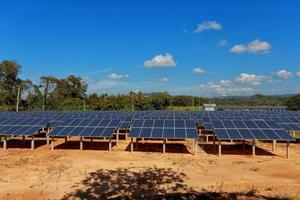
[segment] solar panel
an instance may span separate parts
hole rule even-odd
[[[196,124],[194,120],[186,120],[172,119],[174,120],[166,119],[167,120],[158,119],[152,120],[154,119],[136,119],[138,120],[134,120],[132,125],[132,129],[129,133],[129,137],[142,138],[163,139],[161,138],[170,139],[197,139],[198,137],[196,129]]]
[[[0,135],[13,135],[17,136],[24,135],[29,136],[33,134],[42,128],[46,127],[48,123],[52,120],[49,118],[42,118],[34,117],[36,118],[28,117],[9,117],[5,118],[1,118],[0,121]]]
[[[90,137],[111,138],[118,127],[119,127],[120,121],[119,119],[103,118],[104,119],[92,118],[86,118],[84,119],[76,118],[74,119],[67,119],[63,120],[55,125],[52,132],[48,135],[53,136],[73,136]]]
[[[282,128],[274,121],[268,120],[267,121],[263,120],[222,120],[216,121],[218,120],[212,120],[212,126],[216,133],[217,138],[220,140],[269,140],[294,141],[294,139]]]

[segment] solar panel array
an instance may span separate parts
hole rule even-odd
[[[138,120],[134,120],[132,125],[132,129],[129,133],[129,137],[141,138],[166,139],[197,139],[198,137],[196,128],[196,124],[194,120],[171,120],[165,119],[167,120],[157,119],[156,120],[150,119],[136,119]]]
[[[300,112],[288,111],[222,111],[210,112],[188,111],[135,111],[131,112],[123,111],[38,111],[36,112],[0,112],[0,135],[29,135],[34,133],[39,129],[45,127],[49,123],[51,127],[54,127],[52,135],[68,135],[72,134],[79,135],[97,135],[100,137],[102,133],[96,132],[94,128],[99,126],[88,127],[88,125],[80,124],[82,119],[93,121],[94,119],[103,120],[118,120],[119,124],[115,128],[126,129],[130,130],[131,127],[130,135],[138,135],[134,131],[138,131],[135,128],[145,129],[150,127],[134,127],[134,120],[150,120],[154,121],[161,120],[166,121],[170,120],[177,121],[187,121],[189,120],[197,122],[197,126],[203,126],[206,131],[213,131],[217,128],[213,127],[212,121],[232,120],[258,120],[273,121],[286,131],[300,131]],[[26,118],[37,118],[45,120],[42,125],[38,124],[20,124],[16,122],[24,120]],[[60,123],[72,119],[80,119],[72,122],[72,126]],[[174,138],[179,134],[182,138],[183,132],[179,133],[181,130],[174,129]],[[84,132],[79,132],[83,127],[87,128]],[[169,134],[166,132],[162,132],[162,137]],[[140,134],[144,134],[144,130],[138,133],[139,138]],[[100,126],[101,130],[108,127]],[[93,131],[88,134],[87,130]],[[164,131],[163,127],[158,127]],[[193,128],[196,129],[196,123]],[[187,138],[189,137],[185,131]],[[60,133],[56,131],[61,130]],[[150,136],[153,135],[151,131]],[[8,118],[12,119],[7,121]],[[17,117],[20,120],[16,120]],[[15,124],[13,121],[15,118]],[[161,130],[159,132],[160,135]]]
[[[100,119],[100,118],[79,118],[71,119],[73,118],[68,118],[59,122],[55,123],[53,131],[48,135],[53,136],[79,136],[83,137],[104,138],[111,138],[118,127],[119,127],[120,121],[119,119],[105,118]]]
[[[3,117],[5,118],[0,118],[0,135],[8,135],[23,136],[21,135],[27,136],[31,135],[36,132],[40,129],[44,127],[49,123],[50,119],[48,118],[28,117]]]
[[[213,120],[212,123],[214,129],[219,140],[232,140],[230,139],[237,140],[272,140],[293,141],[294,139],[282,128],[274,121],[270,120]]]

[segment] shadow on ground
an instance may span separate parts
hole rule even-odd
[[[272,198],[255,194],[254,190],[244,194],[240,193],[210,192],[197,192],[183,182],[188,177],[183,173],[178,173],[170,169],[158,168],[153,168],[148,168],[138,172],[131,170],[135,168],[128,169],[106,170],[98,170],[87,175],[87,177],[75,186],[76,190],[73,192],[65,195],[61,200],[78,199],[86,199],[90,200],[105,199],[147,199],[151,200],[176,199],[188,199],[192,200],[197,199],[269,199],[288,199],[276,197]]]
[[[7,141],[7,148],[10,149],[10,148],[12,149],[16,148],[17,150],[17,148],[24,149],[31,149],[31,141],[30,139],[26,139],[24,142],[22,139],[11,139]],[[34,143],[35,148],[38,148],[44,145],[46,145],[46,140],[35,140]],[[3,142],[0,142],[0,148],[3,148]]]
[[[246,144],[245,144],[244,148],[242,144],[232,144],[228,143],[230,144],[222,144],[222,155],[247,155],[252,156],[252,145]],[[218,154],[218,146],[216,143],[215,149],[214,149],[212,144],[200,144],[199,147],[203,149],[207,154]],[[266,150],[257,146],[255,148],[255,154],[258,156],[277,156],[271,152],[271,147],[269,151]]]
[[[105,141],[94,141],[92,142],[88,141],[84,141],[83,144],[83,150],[99,150],[108,151],[109,149],[109,143]],[[80,141],[69,141],[65,142],[55,146],[55,149],[59,149],[78,150],[80,149]],[[112,148],[117,144],[114,142],[112,142]]]
[[[163,144],[161,143],[152,143],[144,142],[146,143],[140,142],[138,143],[134,143],[134,151],[141,152],[158,152],[162,153],[163,151]],[[166,153],[176,153],[191,154],[191,152],[189,152],[187,148],[184,144],[178,143],[170,143],[166,144]],[[125,151],[130,151],[130,144],[126,147]]]

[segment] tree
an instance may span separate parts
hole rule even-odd
[[[286,103],[286,107],[287,106],[289,110],[295,110],[299,111],[300,109],[300,94],[289,98]]]
[[[22,82],[22,80],[18,78],[18,75],[20,71],[21,67],[16,61],[4,60],[6,61],[1,62],[0,65],[0,89],[1,103],[5,105],[6,106],[14,106],[16,103],[17,92],[18,88]]]

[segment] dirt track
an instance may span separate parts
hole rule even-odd
[[[34,151],[29,149],[29,141],[25,144],[19,144],[20,142],[9,141],[9,150],[0,149],[0,199],[77,199],[84,198],[88,199],[107,198],[140,197],[144,195],[166,195],[172,192],[182,193],[209,192],[247,193],[251,192],[261,196],[284,197],[295,199],[300,198],[300,144],[291,144],[291,159],[285,159],[285,144],[277,143],[275,156],[271,152],[272,143],[258,143],[257,157],[250,157],[252,147],[247,147],[245,151],[239,146],[227,145],[223,147],[223,154],[220,158],[214,154],[210,145],[200,145],[197,155],[190,155],[191,143],[186,143],[187,149],[182,145],[167,145],[167,151],[174,151],[179,153],[168,153],[164,155],[158,152],[143,152],[144,148],[153,151],[160,151],[161,145],[153,145],[140,144],[138,152],[131,153],[123,150],[128,149],[129,141],[122,141],[118,147],[114,147],[112,152],[105,151],[107,144],[95,141],[92,146],[87,142],[84,147],[89,147],[89,150],[80,151],[78,142],[69,142],[68,146],[58,145],[59,149],[52,151],[45,145],[40,143]],[[64,140],[60,140],[55,143],[60,144]]]

